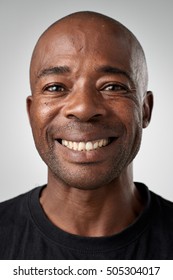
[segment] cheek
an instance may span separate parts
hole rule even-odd
[[[138,106],[138,108],[132,107],[134,108],[130,111],[129,109],[126,120],[127,126],[126,125],[127,129],[129,143],[131,142],[132,144],[137,142],[137,143],[141,141],[142,129],[142,115],[140,110]]]
[[[132,129],[137,126],[143,127],[142,126],[142,109],[140,105],[131,100],[122,99],[117,102],[116,102],[113,104],[111,104],[111,108],[114,115],[115,116],[117,116],[120,121],[125,125],[127,130]]]
[[[116,106],[115,114],[118,116],[119,121],[123,124],[124,128],[124,131],[121,144],[124,146],[124,150],[128,151],[130,152],[126,152],[133,155],[131,156],[129,161],[134,157],[138,150],[140,146],[142,133],[142,109],[139,104],[137,104],[131,100],[121,100],[121,102],[117,103]]]
[[[132,106],[127,110],[126,119],[126,130],[127,134],[126,139],[126,144],[129,148],[131,152],[130,153],[130,162],[135,157],[139,149],[141,144],[142,130],[142,115],[141,110],[139,106]]]
[[[31,111],[30,110],[31,118],[31,126],[34,139],[34,140],[37,146],[41,141],[42,143],[41,139],[43,140],[45,137],[46,130],[47,126],[50,121],[52,117],[52,111],[50,107],[48,102],[44,101],[42,102],[35,100],[34,100],[32,104]]]
[[[31,112],[31,117],[32,127],[38,129],[42,129],[48,125],[53,117],[54,117],[55,113],[55,109],[50,102],[42,100],[43,101],[38,100],[40,101],[35,100],[32,105]]]
[[[118,115],[121,122],[124,126],[124,131],[123,135],[121,139],[121,145],[123,146],[124,154],[125,152],[124,157],[126,160],[126,162],[130,163],[135,157],[139,150],[141,144],[142,130],[142,110],[140,106],[131,101],[132,102],[125,102],[119,111],[119,113],[117,112]]]

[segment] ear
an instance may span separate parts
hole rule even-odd
[[[145,128],[149,125],[151,118],[153,106],[153,93],[151,91],[147,91],[147,92],[143,100],[143,128]]]
[[[28,96],[26,100],[26,104],[27,112],[30,123],[31,123],[31,109],[33,98],[32,96]]]

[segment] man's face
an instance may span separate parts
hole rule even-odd
[[[49,168],[49,174],[56,177],[57,181],[70,186],[83,189],[94,189],[110,183],[118,177],[134,158],[140,146],[143,121],[143,104],[140,89],[134,76],[132,51],[123,37],[104,27],[102,34],[93,26],[83,28],[76,26],[74,28],[65,26],[57,28],[42,39],[42,44],[37,53],[37,57],[31,73],[33,95],[27,99],[28,110],[35,143],[39,153]]]

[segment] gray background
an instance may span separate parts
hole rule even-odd
[[[166,0],[162,1],[149,0],[151,1],[127,0],[104,0],[100,1],[92,0],[83,1],[51,0],[47,1],[41,0],[17,0],[13,1],[5,0],[1,0],[0,5],[0,118],[0,173],[1,177],[0,194],[0,201],[10,198],[46,182],[46,167],[37,154],[33,142],[25,107],[25,102],[26,96],[30,94],[28,73],[30,57],[35,43],[42,32],[52,23],[59,18],[69,13],[81,10],[92,10],[104,13],[120,21],[130,29],[137,37],[143,46],[147,58],[150,78],[149,87],[155,93],[155,104],[152,121],[149,127],[144,130],[143,140],[141,150],[136,159],[134,165],[134,176],[135,180],[144,182],[148,185],[150,189],[169,199],[173,200],[173,186],[172,182],[173,164],[173,74],[172,68],[173,62],[173,2]]]

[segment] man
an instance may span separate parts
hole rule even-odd
[[[38,40],[32,56],[30,68],[30,78],[32,95],[27,98],[27,108],[36,147],[40,155],[48,167],[48,181],[46,185],[35,189],[23,195],[0,204],[0,259],[171,259],[173,255],[172,249],[173,241],[173,204],[153,193],[143,184],[133,182],[132,162],[138,151],[140,146],[143,128],[147,127],[150,121],[153,103],[153,93],[147,90],[147,67],[144,53],[140,44],[133,34],[120,23],[106,16],[92,12],[79,12],[70,15],[56,22],[46,30]]]

